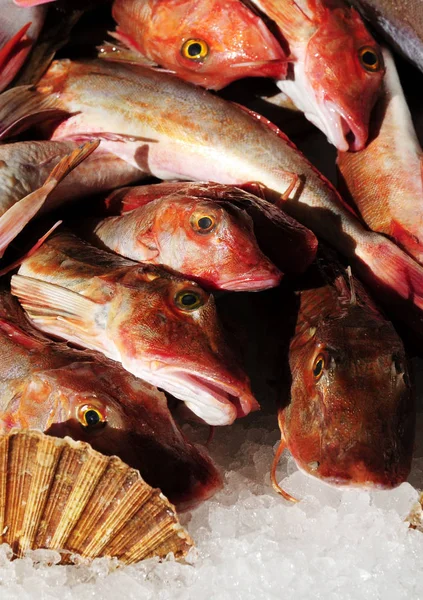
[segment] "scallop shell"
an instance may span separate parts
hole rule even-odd
[[[131,468],[115,456],[109,457],[96,451],[87,443],[47,436],[38,431],[14,430],[7,435],[0,436],[0,543],[8,543],[17,557],[22,556],[26,550],[40,548],[53,549],[62,553],[62,562],[69,562],[71,555],[78,555],[90,559],[102,556],[116,557],[124,563],[131,563],[155,556],[163,557],[172,552],[177,559],[183,557],[194,543],[179,523],[174,507],[161,493],[144,482],[137,470]]]

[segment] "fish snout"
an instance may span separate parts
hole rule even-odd
[[[234,291],[260,291],[279,286],[284,274],[272,263],[267,259],[265,259],[239,277],[222,282],[220,286],[223,289]]]

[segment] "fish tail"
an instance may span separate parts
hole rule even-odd
[[[27,223],[34,217],[41,208],[50,194],[57,186],[69,173],[92,153],[99,146],[99,141],[97,140],[85,144],[71,153],[62,158],[52,171],[45,182],[42,186],[19,201],[14,205],[0,217],[0,258],[9,244],[22,230]]]

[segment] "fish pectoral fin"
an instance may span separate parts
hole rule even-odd
[[[63,179],[98,147],[100,141],[93,141],[75,150],[61,159],[51,172],[44,184],[38,189],[23,198],[6,211],[0,218],[0,258],[9,244],[22,230],[27,223],[36,215],[51,193]]]
[[[104,349],[96,334],[97,322],[100,318],[102,306],[75,292],[51,283],[18,274],[13,276],[11,280],[11,293],[16,296],[32,322],[40,329],[62,338],[68,339],[77,344],[104,352]]]
[[[106,42],[97,47],[98,53],[98,58],[114,62],[123,62],[153,68],[158,67],[157,63],[154,62],[149,59],[136,50],[125,46],[119,43]],[[118,34],[116,36],[110,31],[109,34],[119,40],[120,38]]]
[[[31,44],[26,36],[26,33],[31,25],[31,22],[28,22],[15,34],[8,40],[0,50],[0,72],[4,70],[6,66],[10,59],[14,56],[20,45],[25,42],[26,39],[29,44]]]

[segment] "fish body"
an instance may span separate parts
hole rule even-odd
[[[423,0],[351,0],[352,2],[363,15],[377,29],[382,32],[387,40],[423,72]]]
[[[313,276],[297,293],[299,305],[295,331],[290,343],[289,360],[292,381],[290,402],[280,411],[279,418],[283,443],[288,447],[300,469],[331,484],[391,488],[406,480],[410,470],[414,443],[415,409],[406,356],[402,342],[391,323],[382,315],[357,279],[350,276],[341,266],[321,259],[310,270]]]
[[[362,278],[383,301],[394,309],[400,318],[408,320],[416,331],[423,331],[423,269],[384,236],[368,231],[325,178],[310,164],[285,135],[267,122],[212,94],[166,74],[149,69],[120,64],[111,65],[105,61],[72,62],[67,60],[54,62],[34,93],[37,99],[31,112],[41,113],[44,102],[74,114],[56,127],[52,135],[54,139],[86,139],[102,137],[100,148],[161,179],[178,179],[208,181],[237,185],[257,181],[272,194],[272,198],[291,216],[320,236],[346,256]],[[20,104],[18,111],[11,103],[9,118],[3,113],[3,130],[9,130],[29,110]]]
[[[148,60],[174,73],[183,79],[210,89],[219,89],[242,77],[267,77],[284,78],[287,71],[287,61],[283,49],[257,14],[238,0],[202,0],[201,2],[189,0],[115,0],[113,4],[113,15],[118,25],[115,36],[130,48],[135,50]]]
[[[338,153],[338,166],[345,186],[354,204],[366,222],[372,230],[382,232],[391,238],[417,261],[423,265],[423,153],[417,137],[392,56],[385,49],[384,56],[387,69],[384,82],[384,93],[377,105],[372,125],[370,142],[364,150],[356,153]]]
[[[293,76],[278,81],[278,85],[311,122],[324,132],[330,142],[342,151],[362,149],[366,145],[371,110],[379,93],[384,71],[382,56],[378,46],[366,28],[358,12],[340,0],[258,0],[254,3],[271,19],[275,22],[288,45],[292,59]]]
[[[34,43],[39,35],[45,19],[46,12],[44,7],[36,6],[28,8],[21,8],[17,6],[10,0],[1,0],[0,5],[1,16],[0,35],[0,91],[6,88],[21,68]]]
[[[70,436],[74,439],[89,442],[96,450],[108,455],[117,455],[133,467],[139,469],[143,477],[153,486],[159,487],[173,502],[185,507],[208,497],[221,486],[220,476],[206,452],[191,444],[182,434],[169,412],[165,396],[153,387],[131,375],[116,363],[93,351],[82,351],[71,349],[65,344],[51,341],[30,325],[18,303],[7,291],[0,290],[0,433],[8,433],[13,427],[38,429],[58,437]]]
[[[154,266],[141,265],[90,246],[69,233],[64,232],[52,237],[31,256],[23,261],[18,275],[14,276],[12,293],[17,296],[34,324],[44,331],[80,346],[101,351],[107,356],[121,363],[128,371],[184,401],[194,413],[211,425],[228,424],[258,407],[249,387],[249,381],[226,344],[217,316],[213,298],[195,283],[174,276]]]
[[[238,291],[262,290],[279,285],[282,274],[261,251],[254,235],[252,220],[246,212],[230,204],[183,194],[172,194],[152,201],[121,216],[108,218],[98,223],[94,230],[95,238],[99,240],[109,249],[132,260],[165,266],[210,288]]]

